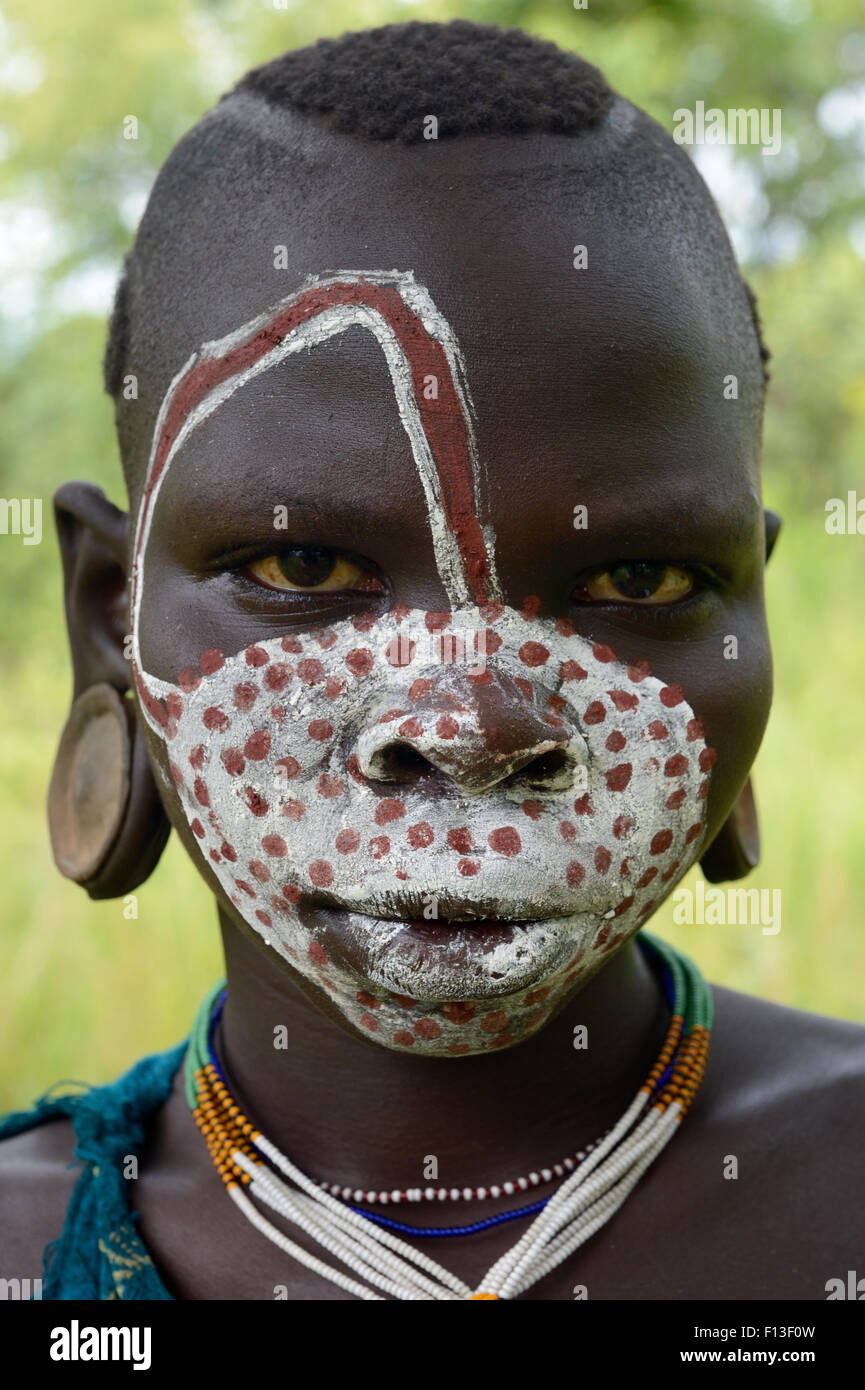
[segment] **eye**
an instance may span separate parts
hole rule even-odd
[[[291,546],[244,566],[243,573],[262,586],[284,592],[303,593],[354,591],[383,594],[386,587],[368,571],[355,562],[325,547],[313,546]]]
[[[586,601],[624,603],[648,606],[670,605],[691,596],[697,587],[693,573],[681,567],[659,563],[641,561],[618,564],[607,570],[597,572],[574,589],[572,596],[575,601]]]

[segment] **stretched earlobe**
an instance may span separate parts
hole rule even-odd
[[[94,899],[122,896],[139,886],[154,868],[168,838],[169,824],[158,795],[131,700],[122,696],[104,681],[89,688],[75,700],[61,737],[48,795],[48,819],[55,862],[63,875],[82,885]]]
[[[74,701],[62,734],[48,794],[48,820],[55,861],[62,874],[83,886],[93,899],[123,896],[141,884],[155,868],[171,829],[149,762],[144,734],[129,690],[130,673],[125,651],[127,518],[94,485],[72,481],[55,494],[55,514],[63,566],[67,621],[74,673]]]
[[[717,835],[699,861],[705,878],[711,882],[721,882],[745,877],[759,864],[760,846],[758,818],[751,777],[749,777],[730,813]]]
[[[776,513],[768,509],[764,509],[765,541],[765,560],[768,561],[772,554],[782,525],[782,518]]]

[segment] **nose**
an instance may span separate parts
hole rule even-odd
[[[576,766],[587,761],[587,747],[578,729],[559,715],[537,709],[533,699],[506,674],[487,671],[479,678],[452,674],[445,680],[417,679],[404,696],[400,707],[381,710],[376,723],[362,731],[355,749],[361,773],[372,781],[414,783],[435,769],[466,795],[480,795],[508,781],[539,791],[565,790],[573,785]]]

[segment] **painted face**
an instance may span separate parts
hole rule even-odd
[[[646,662],[620,664],[611,648],[581,638],[568,620],[538,617],[530,602],[519,612],[501,601],[492,533],[482,524],[470,397],[454,333],[411,273],[344,272],[310,282],[268,314],[196,353],[173,381],[159,413],[134,542],[132,584],[133,666],[144,717],[166,745],[172,779],[205,863],[234,909],[284,959],[327,992],[347,1020],[383,1046],[441,1055],[474,1053],[523,1041],[545,1023],[582,979],[639,929],[700,852],[713,752],[681,690],[653,676]],[[164,479],[187,438],[233,393],[292,353],[308,349],[356,324],[368,330],[381,346],[424,491],[438,570],[451,606],[445,614],[397,606],[380,616],[357,615],[329,626],[253,642],[237,651],[207,650],[169,682],[144,670],[138,638],[149,536]],[[437,771],[433,781],[417,775],[418,766]]]

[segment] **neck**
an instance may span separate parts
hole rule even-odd
[[[215,1043],[238,1105],[265,1135],[312,1177],[370,1190],[425,1186],[424,1165],[431,1154],[438,1160],[438,1183],[448,1186],[489,1185],[555,1162],[597,1138],[623,1114],[659,1052],[669,1020],[662,989],[635,943],[628,943],[539,1034],[520,1046],[489,1055],[437,1060],[392,1052],[351,1033],[304,993],[296,979],[264,946],[251,943],[225,914],[221,915],[229,992]],[[587,1047],[574,1048],[574,1028],[586,1025]],[[280,1047],[274,1047],[275,1029],[280,1029]]]

